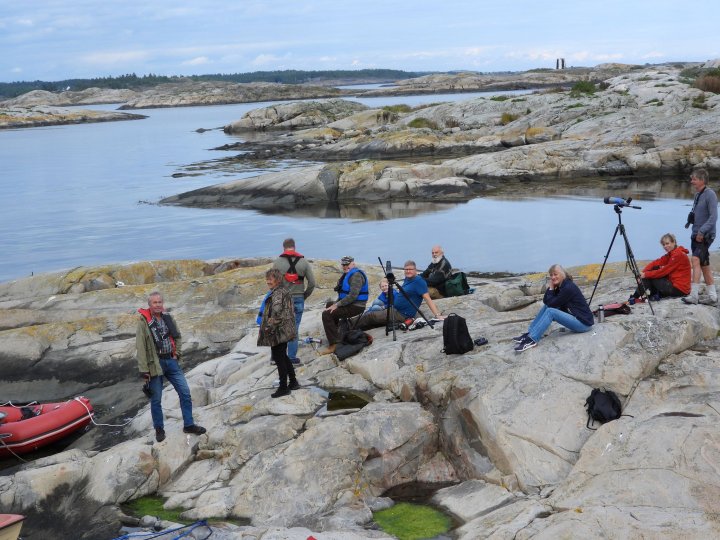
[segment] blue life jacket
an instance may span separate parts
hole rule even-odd
[[[338,297],[342,299],[347,296],[350,291],[350,286],[349,282],[352,275],[357,272],[361,274],[364,280],[363,284],[356,300],[359,301],[367,301],[369,297],[369,289],[368,280],[365,274],[358,268],[351,268],[346,274],[342,282]]]
[[[262,319],[268,298],[270,297],[273,291],[271,289],[265,296],[260,306],[260,308],[256,319],[256,323],[259,327],[261,325]]]

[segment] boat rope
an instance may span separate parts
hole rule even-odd
[[[72,400],[79,402],[87,411],[92,423],[97,426],[112,427],[123,427],[129,424],[133,419],[131,418],[126,422],[122,424],[108,424],[96,422],[94,418],[94,413],[90,411],[90,410],[80,397],[76,397]]]
[[[187,529],[187,530],[177,536],[173,536],[171,540],[178,540],[188,536],[195,528],[206,527],[208,530],[208,535],[201,538],[197,538],[197,540],[205,540],[211,536],[213,532],[211,527],[206,520],[200,520],[191,524],[178,527],[174,529],[165,530],[158,532],[137,532],[129,533],[113,539],[114,540],[148,539],[156,538]]]
[[[21,405],[16,405],[11,402],[13,401],[7,401],[7,402],[0,404],[0,406],[11,406],[11,407],[20,409],[21,408],[34,405],[37,405],[38,403],[37,401],[33,401],[28,403],[24,403]]]
[[[10,448],[7,445],[1,437],[0,439],[0,444],[10,453],[19,460],[25,463],[28,463],[28,461],[24,459],[17,454]]]

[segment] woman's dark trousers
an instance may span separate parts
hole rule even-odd
[[[279,388],[284,390],[288,388],[288,379],[291,384],[296,382],[296,375],[292,363],[287,354],[287,341],[271,347],[271,358],[276,364],[278,370],[279,380]]]

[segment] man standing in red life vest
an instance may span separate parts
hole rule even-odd
[[[148,309],[138,309],[139,316],[136,332],[136,342],[138,366],[139,370],[147,382],[150,390],[151,412],[157,442],[162,442],[165,438],[163,413],[161,404],[163,384],[163,375],[172,384],[178,394],[184,426],[183,432],[200,435],[206,432],[205,428],[195,424],[193,420],[191,394],[185,377],[179,366],[181,351],[181,336],[172,317],[164,311],[163,295],[156,291],[148,295]]]
[[[297,339],[288,341],[287,354],[291,362],[296,365],[300,364],[297,354],[298,348],[299,328],[304,310],[304,302],[312,293],[315,287],[315,280],[312,268],[303,255],[295,251],[295,242],[293,238],[288,238],[283,241],[283,252],[274,262],[273,267],[279,270],[283,276],[282,286],[288,290],[292,296],[295,316]]]

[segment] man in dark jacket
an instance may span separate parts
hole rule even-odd
[[[431,262],[425,271],[420,275],[427,282],[430,298],[435,299],[443,298],[445,294],[444,287],[445,281],[450,277],[452,270],[452,266],[449,261],[445,258],[443,250],[441,246],[437,245],[432,247],[432,258]]]
[[[162,295],[158,292],[152,292],[148,298],[148,309],[138,309],[140,316],[137,323],[136,334],[136,342],[138,366],[140,372],[147,382],[151,393],[151,413],[158,443],[165,439],[163,412],[161,403],[163,386],[163,375],[172,384],[179,397],[184,426],[183,432],[199,435],[206,432],[205,428],[195,424],[193,420],[191,394],[185,377],[179,366],[181,354],[181,336],[172,317],[164,311],[164,303]]]
[[[315,280],[312,268],[304,256],[295,251],[295,242],[293,238],[288,238],[283,241],[283,253],[273,262],[273,267],[279,270],[283,276],[282,285],[292,294],[296,325],[296,337],[288,342],[287,349],[287,354],[291,362],[297,366],[301,361],[297,358],[299,329],[300,324],[304,310],[304,302],[312,293],[315,287]]]

